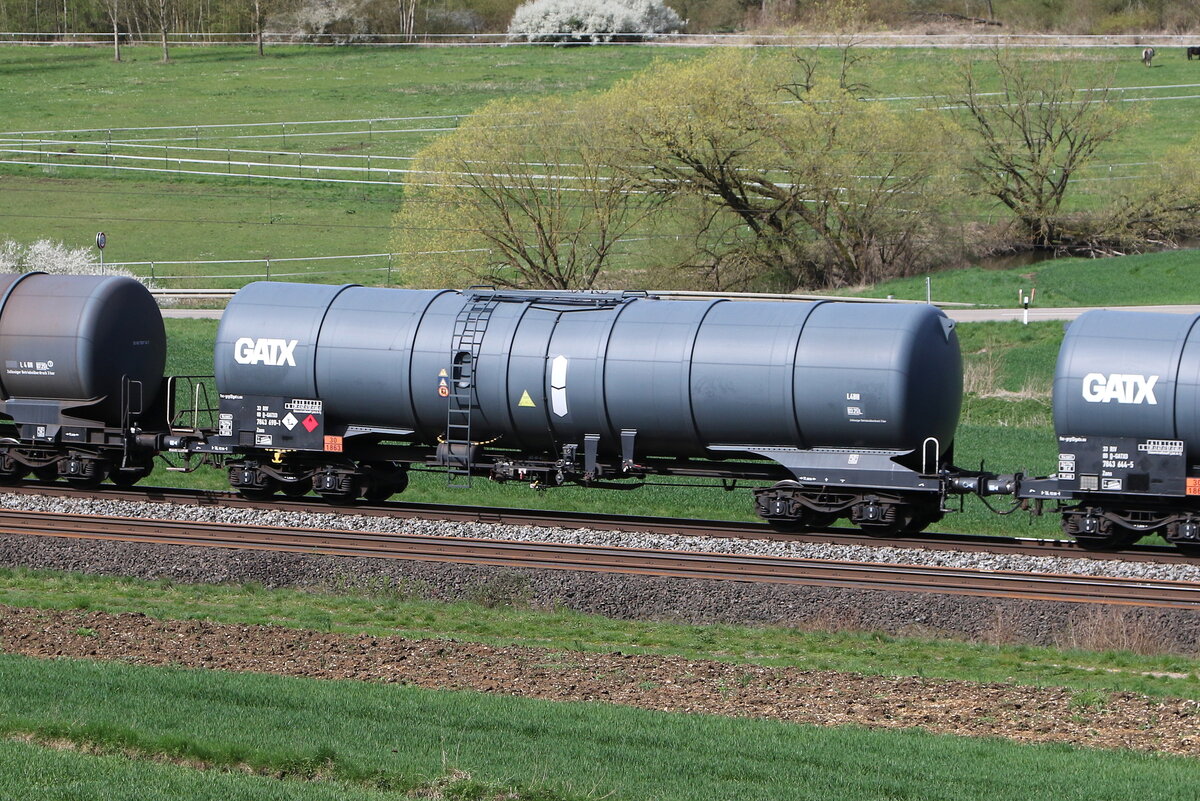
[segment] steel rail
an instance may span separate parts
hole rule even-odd
[[[107,517],[0,509],[0,533],[147,543],[491,565],[523,568],[599,572],[678,578],[777,583],[845,588],[995,597],[1031,600],[1200,609],[1200,584],[1172,581],[977,570],[958,568],[737,555],[415,535],[402,535],[184,521]]]
[[[4,486],[3,492],[66,497],[239,508],[310,513],[343,514],[397,518],[412,518],[524,526],[587,528],[602,530],[657,533],[682,536],[715,537],[871,547],[911,548],[1019,555],[1190,564],[1197,561],[1168,546],[1145,545],[1128,547],[1118,551],[1089,551],[1074,541],[985,535],[953,534],[923,534],[883,539],[850,528],[830,528],[798,533],[779,533],[764,523],[686,519],[646,516],[390,501],[385,503],[336,505],[313,498],[288,498],[282,495],[268,501],[248,500],[233,492],[149,487],[118,488],[110,485],[85,489],[59,483]]]

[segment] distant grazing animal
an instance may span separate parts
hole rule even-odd
[[[1193,57],[1200,58],[1200,47],[1186,47],[1187,59],[1192,61]]]
[[[1150,67],[1152,60],[1155,55],[1155,50],[1151,47],[1143,49],[1141,59],[1146,67]]]

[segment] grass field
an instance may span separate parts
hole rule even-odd
[[[241,48],[177,48],[172,64],[160,64],[156,48],[128,48],[126,64],[114,64],[105,49],[0,48],[0,132],[55,131],[55,139],[142,142],[153,156],[155,146],[258,150],[258,161],[285,161],[299,151],[360,160],[411,155],[424,143],[488,100],[510,96],[550,95],[601,90],[659,60],[695,59],[702,50],[659,48],[537,48],[515,46],[497,49],[274,48],[262,59]],[[108,261],[175,261],[379,253],[388,251],[391,215],[402,200],[401,188],[260,181],[233,176],[201,178],[41,166],[0,168],[0,237],[26,242],[49,236],[75,246],[88,246],[99,229],[109,234]],[[1193,136],[1191,120],[1199,103],[1184,87],[1196,79],[1184,59],[1171,57],[1147,72],[1131,50],[1098,48],[1081,51],[1036,50],[1026,54],[1032,62],[1073,60],[1111,72],[1123,95],[1147,115],[1136,135],[1106,149],[1084,185],[1100,195],[1111,193],[1167,150]],[[881,102],[918,103],[953,93],[959,61],[979,53],[953,54],[916,49],[860,50],[862,79]],[[352,266],[323,280],[349,279],[382,284],[382,274]],[[297,122],[357,119],[364,122],[305,127]],[[173,130],[118,130],[177,125]],[[282,169],[267,165],[262,171],[282,175]]]
[[[1010,308],[1017,307],[1017,291],[1036,287],[1034,307],[1200,304],[1200,250],[1185,250],[1102,259],[1064,258],[1005,269],[988,269],[977,267],[933,273],[930,277],[934,301],[955,301]],[[924,300],[926,296],[925,276],[882,282],[857,294],[870,297]]]
[[[194,760],[217,769],[249,769],[275,776],[330,780],[304,785],[304,792],[347,792],[313,797],[372,798],[355,789],[420,790],[451,771],[469,774],[473,783],[528,799],[819,799],[823,801],[910,798],[933,799],[1028,799],[1031,776],[1037,776],[1038,792],[1059,799],[1178,799],[1200,780],[1197,762],[1116,751],[1093,751],[1056,746],[1034,747],[908,732],[879,732],[852,728],[829,729],[752,720],[658,713],[605,704],[561,703],[350,682],[326,682],[265,676],[0,656],[0,731],[140,758],[123,760],[41,752],[23,745],[3,743],[1,754],[35,760],[0,759],[0,793],[24,795],[33,776],[52,786],[64,773],[105,799],[124,781],[137,781],[141,790],[160,798],[168,787],[184,791],[201,779],[193,770],[141,764],[147,758]],[[229,789],[249,799],[263,785],[253,776],[220,777]],[[497,795],[447,795],[443,797],[485,798]]]

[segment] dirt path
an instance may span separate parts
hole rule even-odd
[[[194,621],[160,621],[141,615],[71,611],[62,612],[0,607],[0,651],[41,658],[66,657],[311,677],[400,683],[435,689],[462,689],[551,700],[604,701],[655,710],[752,717],[822,725],[856,724],[876,728],[921,728],[931,732],[975,736],[999,736],[1023,742],[1063,742],[1095,747],[1117,747],[1200,756],[1200,703],[1191,700],[1157,699],[1129,693],[1080,693],[1070,690],[912,678],[872,677],[846,673],[728,664],[671,657],[576,652],[517,647],[497,647],[446,640],[418,641]]]

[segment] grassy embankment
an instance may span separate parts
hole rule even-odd
[[[262,60],[245,48],[177,48],[172,64],[160,65],[155,48],[127,49],[127,63],[114,65],[105,49],[71,50],[0,47],[0,131],[105,129],[80,138],[165,138],[169,145],[351,155],[357,158],[410,155],[454,120],[428,119],[429,115],[465,115],[492,98],[598,91],[660,59],[694,58],[697,51],[645,48],[368,49],[273,48]],[[87,247],[98,229],[109,234],[108,261],[152,261],[281,257],[387,252],[392,215],[403,198],[400,189],[289,182],[250,182],[242,177],[190,177],[44,167],[0,167],[0,236],[25,241],[48,237]],[[1192,100],[1163,100],[1138,105],[1148,115],[1137,133],[1104,150],[1098,168],[1078,183],[1100,197],[1115,185],[1105,179],[1133,174],[1191,136]],[[877,97],[911,98],[955,92],[957,59],[910,49],[861,51],[861,78]],[[1118,48],[1081,51],[1029,51],[1030,60],[1073,58],[1113,69],[1115,85],[1129,88],[1128,96],[1163,98],[1178,93],[1169,87],[1195,80],[1184,59],[1167,58],[1148,75],[1133,53]],[[284,121],[424,117],[392,126],[417,132],[383,133],[383,125],[325,126],[320,137]],[[344,273],[320,277],[381,283],[387,274],[358,265],[337,265]],[[186,131],[122,132],[110,128],[187,125]],[[280,123],[279,129],[246,128],[222,131],[202,125]],[[199,268],[200,274],[242,274],[244,267]],[[335,269],[319,264],[275,269],[293,271]],[[175,276],[189,268],[171,267],[164,270]],[[202,278],[194,284],[212,285],[216,279]],[[325,136],[331,127],[348,132]],[[260,168],[277,175],[281,167]]]
[[[931,640],[916,636],[892,636],[850,629],[833,632],[772,626],[688,625],[675,622],[615,620],[568,610],[530,608],[514,581],[479,587],[479,601],[448,604],[422,600],[426,588],[415,582],[384,580],[361,582],[349,574],[329,576],[328,587],[305,590],[267,589],[258,586],[196,585],[18,569],[0,569],[0,605],[61,610],[77,609],[110,613],[138,612],[164,620],[201,619],[233,624],[273,625],[318,631],[425,639],[443,637],[498,646],[516,645],[565,651],[682,655],[687,658],[781,667],[1043,686],[1064,686],[1080,692],[1130,692],[1200,700],[1200,673],[1194,660],[1178,655],[1144,655],[1097,644],[1103,635],[1118,638],[1124,615],[1112,614],[1108,632],[1100,632],[1097,618],[1094,636],[1080,629],[1060,648]]]

